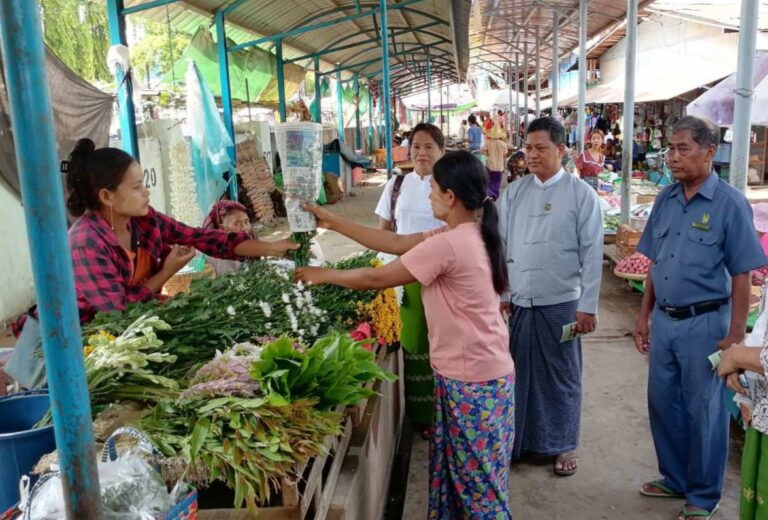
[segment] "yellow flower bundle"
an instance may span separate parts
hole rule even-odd
[[[358,302],[358,313],[360,318],[370,320],[373,328],[374,335],[379,338],[387,344],[392,344],[400,340],[401,323],[398,302],[396,292],[393,288],[380,290],[375,298],[369,303]],[[383,265],[381,261],[375,258],[370,262],[373,267],[380,267]]]

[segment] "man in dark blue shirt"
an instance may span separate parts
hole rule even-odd
[[[680,517],[710,518],[720,500],[728,449],[728,420],[723,382],[712,369],[707,355],[742,342],[745,336],[751,285],[750,271],[768,264],[754,230],[751,207],[744,195],[718,178],[711,168],[719,139],[719,128],[707,119],[685,116],[674,126],[669,143],[669,166],[676,181],[659,194],[637,250],[652,260],[641,312],[635,329],[635,345],[642,354],[649,353],[648,403],[651,428],[662,478],[642,485],[641,494],[654,497],[683,497],[687,500]]]

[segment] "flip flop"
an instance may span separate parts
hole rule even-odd
[[[663,484],[663,480],[659,479],[654,481],[647,482],[642,485],[639,491],[641,495],[653,498],[684,498],[684,495],[671,489],[671,488]],[[661,492],[646,491],[645,488],[651,486],[661,490]]]
[[[555,461],[553,464],[553,473],[557,476],[562,477],[566,477],[574,475],[577,471],[578,467],[578,456],[575,455],[569,458],[560,461],[561,465],[563,465],[567,462],[574,460],[576,461],[576,466],[572,470],[558,469],[556,465],[558,461],[559,455],[555,457]]]
[[[712,511],[688,511],[686,503],[682,508],[678,516],[678,519],[686,520],[695,518],[696,519],[710,520],[714,515],[718,509],[719,506],[715,506]]]

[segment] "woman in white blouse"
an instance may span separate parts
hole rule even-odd
[[[426,232],[444,226],[442,222],[434,218],[429,198],[431,187],[430,181],[434,164],[444,155],[444,138],[440,129],[433,124],[421,123],[410,131],[410,155],[414,163],[414,171],[404,176],[396,176],[389,180],[381,196],[375,212],[380,218],[380,228],[403,234]],[[406,412],[414,425],[423,429],[425,437],[429,434],[434,409],[433,388],[433,374],[429,359],[429,347],[426,320],[422,303],[420,284],[414,283],[404,287],[401,309],[402,328],[401,341],[404,357]]]

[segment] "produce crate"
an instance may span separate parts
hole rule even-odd
[[[639,242],[642,235],[642,231],[636,230],[629,226],[625,224],[620,224],[618,228],[617,233],[616,243],[619,245],[630,246],[634,246],[636,247]]]
[[[621,260],[630,256],[636,252],[636,245],[625,245],[618,242],[616,244],[616,252],[619,259]]]
[[[657,194],[643,194],[637,196],[637,204],[643,204],[656,202],[655,201]]]
[[[324,447],[325,454],[312,459],[296,472],[302,476],[298,481],[284,479],[280,486],[280,505],[258,508],[256,515],[252,515],[245,509],[198,509],[198,519],[203,520],[324,520],[327,516],[342,465],[353,431],[351,419],[345,416],[343,432],[337,436],[329,436],[326,440]]]
[[[378,394],[369,399],[361,424],[354,430],[332,500],[327,520],[365,520],[382,518],[387,501],[387,491],[404,415],[403,370],[402,350],[388,353],[384,361],[383,368],[398,375],[401,378],[394,382],[378,381],[374,387]]]
[[[604,244],[608,245],[609,244],[615,244],[617,235],[615,234],[606,234],[608,233],[604,234]]]

